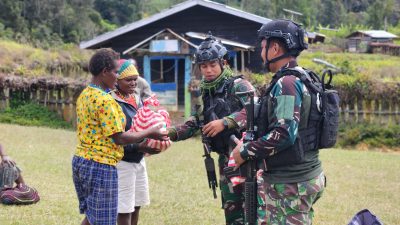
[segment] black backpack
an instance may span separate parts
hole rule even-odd
[[[326,148],[330,148],[334,146],[336,142],[337,138],[338,128],[339,124],[340,104],[340,99],[337,91],[333,89],[333,87],[331,84],[333,74],[331,70],[327,70],[323,72],[321,81],[322,85],[321,100],[322,98],[322,115],[321,126],[322,130],[319,143],[319,149]],[[325,77],[329,77],[328,83],[325,83]]]
[[[339,115],[340,109],[339,103],[340,99],[337,91],[333,87],[331,83],[332,81],[333,74],[331,70],[325,70],[323,73],[321,78],[311,70],[304,69],[300,67],[296,67],[292,68],[287,68],[280,72],[281,74],[275,79],[275,83],[280,78],[287,75],[293,75],[299,78],[306,86],[310,92],[317,95],[318,99],[320,99],[319,116],[320,116],[319,123],[319,134],[317,134],[318,138],[317,149],[330,148],[334,146],[336,142],[337,138],[338,129],[339,121]],[[274,85],[273,81],[269,88],[268,93]]]

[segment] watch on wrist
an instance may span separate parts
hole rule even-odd
[[[225,119],[223,119],[224,130],[227,130],[228,128],[228,121]]]

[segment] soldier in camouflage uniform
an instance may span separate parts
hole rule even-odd
[[[302,50],[306,49],[307,45],[304,40],[304,30],[300,26],[289,20],[274,20],[263,25],[259,31],[259,37],[261,41],[261,56],[268,70],[275,74],[265,96],[261,97],[259,115],[256,122],[258,137],[255,141],[244,144],[239,144],[233,151],[234,160],[239,164],[250,159],[254,159],[263,162],[264,168],[257,171],[258,224],[294,224],[298,225],[312,224],[313,212],[313,204],[320,198],[325,186],[325,178],[318,155],[317,130],[318,124],[308,124],[311,107],[318,107],[318,101],[311,101],[310,92],[303,82],[296,76],[289,74],[283,75],[283,71],[297,67],[296,59]]]
[[[240,139],[240,132],[246,127],[246,113],[239,99],[235,97],[235,92],[242,92],[254,90],[253,86],[247,81],[240,76],[235,76],[224,59],[227,51],[220,41],[217,41],[213,36],[209,35],[207,39],[200,44],[195,56],[195,62],[199,67],[202,74],[203,78],[200,84],[200,88],[202,107],[196,113],[204,118],[204,126],[202,131],[211,141],[211,150],[218,153],[219,157],[218,162],[220,178],[220,185],[223,207],[225,214],[226,224],[244,224],[244,220],[243,203],[244,199],[243,192],[243,185],[238,185],[233,187],[223,173],[223,168],[227,166],[229,157],[229,144],[230,136],[234,135]],[[199,127],[194,116],[192,117],[183,124],[169,129],[169,136],[172,141],[180,141],[192,137]]]

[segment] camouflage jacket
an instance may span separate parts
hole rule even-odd
[[[244,144],[240,151],[241,157],[246,160],[253,156],[257,158],[265,159],[266,157],[271,156],[284,149],[294,144],[298,131],[300,119],[300,114],[303,96],[310,95],[305,85],[300,79],[294,76],[284,76],[279,79],[272,88],[269,94],[268,98],[270,109],[268,109],[268,119],[272,123],[267,127],[273,127],[255,141]],[[297,66],[296,61],[291,61],[286,67],[293,67]]]

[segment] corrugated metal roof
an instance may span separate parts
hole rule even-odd
[[[217,37],[214,37],[218,40],[221,40],[222,44],[236,47],[241,48],[247,50],[254,50],[254,46],[252,46],[248,45],[233,41]],[[192,38],[203,40],[205,40],[207,36],[207,34],[194,32],[187,32],[186,35]]]
[[[386,31],[382,30],[370,30],[366,31],[359,31],[365,34],[374,38],[397,38],[399,37],[395,35]]]
[[[105,33],[94,38],[90,40],[81,42],[79,47],[85,49],[106,41],[110,39],[134,30],[149,24],[157,21],[171,15],[184,10],[198,5],[202,6],[219,11],[239,17],[256,22],[262,24],[272,21],[266,18],[227,6],[223,4],[218,3],[207,0],[188,0],[188,1],[175,5],[168,9],[161,11],[161,12],[147,18],[128,24],[117,29],[113,31]]]
[[[363,33],[365,35],[369,36],[373,38],[398,38],[398,36],[383,30],[369,30],[365,31],[358,31],[353,33],[348,36],[349,37],[353,36],[356,33]]]
[[[314,32],[306,32],[308,38],[316,38],[317,36],[326,37],[326,35],[320,33]]]

